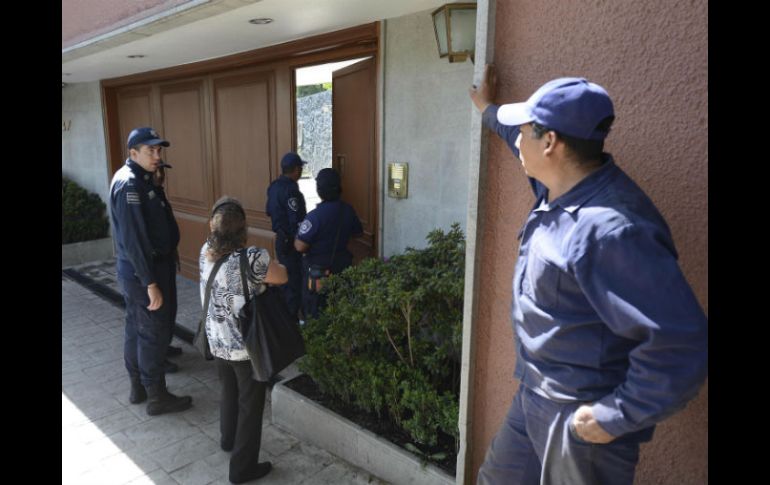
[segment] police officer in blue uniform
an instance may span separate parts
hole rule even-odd
[[[301,288],[302,284],[301,263],[301,254],[295,250],[294,243],[299,224],[306,217],[306,206],[304,196],[300,191],[297,181],[300,179],[305,162],[295,152],[288,152],[283,156],[281,163],[282,175],[271,183],[267,191],[267,198],[266,211],[272,222],[272,229],[276,234],[276,254],[279,262],[286,267],[289,278],[288,283],[281,287],[289,309],[292,315],[298,315],[301,303]]]
[[[180,239],[179,230],[168,202],[154,184],[153,175],[161,164],[161,147],[169,147],[169,142],[160,138],[157,132],[148,126],[132,130],[128,138],[129,160],[114,174],[110,191],[110,209],[114,239],[117,251],[117,276],[126,304],[126,319],[124,349],[124,361],[131,380],[130,402],[136,404],[147,400],[147,414],[152,415],[181,411],[189,408],[193,399],[189,396],[175,396],[167,391],[164,372],[164,363],[176,306],[175,275],[176,266],[175,251]]]
[[[346,248],[350,238],[363,233],[362,225],[352,206],[341,200],[340,196],[342,192],[340,176],[333,168],[324,168],[318,174],[316,180],[317,192],[322,201],[301,223],[295,242],[295,247],[299,252],[304,253],[302,266],[303,272],[303,281],[307,283],[310,266],[319,266],[329,269],[331,274],[339,273],[352,265],[352,253]],[[325,296],[310,290],[307,284],[303,284],[302,289],[303,309],[306,316],[316,318],[320,309],[325,306]]]

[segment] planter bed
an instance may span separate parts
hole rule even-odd
[[[298,386],[302,379],[310,379],[302,375],[296,378],[280,382],[273,387],[271,399],[272,418],[273,423],[285,429],[301,440],[307,441],[328,451],[352,464],[364,469],[383,480],[396,484],[434,484],[447,485],[455,483],[455,478],[447,472],[377,435],[357,424],[333,412],[287,386]]]
[[[95,261],[99,261],[109,259],[113,257],[113,243],[111,237],[101,239],[65,244],[62,245],[62,268],[78,265]]]

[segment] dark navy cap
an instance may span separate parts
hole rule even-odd
[[[324,168],[318,172],[316,179],[316,184],[319,189],[328,189],[337,188],[340,186],[341,180],[339,175],[337,171],[332,168]]]
[[[519,126],[533,121],[559,133],[581,139],[592,140],[604,140],[609,132],[596,129],[600,122],[610,116],[614,116],[613,102],[604,88],[583,78],[566,77],[552,80],[540,87],[526,102],[505,104],[498,109],[497,118],[500,123],[511,126]]]
[[[303,161],[297,153],[293,152],[288,152],[282,157],[281,162],[281,169],[287,169],[291,168],[295,166],[302,166],[308,162]]]
[[[161,145],[165,147],[169,147],[170,143],[160,137],[154,129],[150,127],[142,127],[132,130],[128,137],[127,144],[128,149],[134,148],[138,145],[148,145],[150,146]]]

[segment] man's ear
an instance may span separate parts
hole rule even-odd
[[[548,131],[543,135],[544,145],[544,154],[548,155],[552,154],[558,139],[557,134],[553,131]]]

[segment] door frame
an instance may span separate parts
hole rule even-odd
[[[372,147],[373,158],[371,167],[373,175],[371,201],[374,212],[372,234],[372,257],[378,257],[382,256],[381,237],[383,215],[381,211],[382,203],[381,199],[382,195],[381,160],[382,154],[380,142],[382,125],[381,114],[381,60],[379,50],[375,49],[368,53],[341,56],[333,55],[309,62],[291,64],[292,74],[298,69],[331,63],[362,58],[371,58],[374,63],[374,88],[373,119],[374,119]],[[297,149],[297,128],[296,97],[292,104],[292,146],[295,153]],[[291,83],[292,92],[296,96],[296,75],[292,75]],[[339,171],[336,161],[332,152],[332,167]],[[354,64],[340,69],[341,70],[351,68]]]

